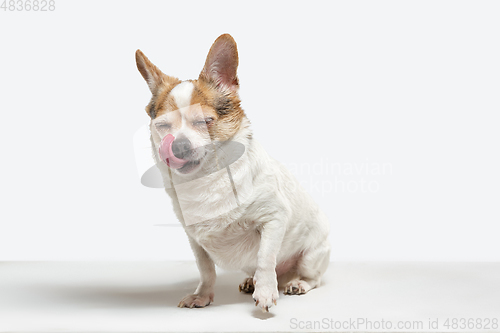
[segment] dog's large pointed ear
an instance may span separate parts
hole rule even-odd
[[[213,44],[209,52],[203,69],[200,74],[199,79],[214,83],[219,87],[223,89],[229,89],[235,91],[238,89],[239,85],[237,76],[238,58],[237,45],[231,35],[227,34],[220,35]]]
[[[136,54],[136,61],[138,70],[146,81],[152,93],[155,94],[158,88],[162,84],[168,85],[173,84],[180,81],[176,78],[168,76],[163,73],[146,57],[142,51],[137,50],[135,56]]]

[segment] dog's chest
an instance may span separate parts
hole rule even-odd
[[[248,186],[235,186],[225,168],[214,173],[201,178],[175,185],[175,193],[174,204],[177,203],[181,216],[184,221],[185,225],[191,225],[210,220],[216,220],[222,216],[229,214],[233,211],[238,209],[240,205],[239,199],[246,193],[252,193],[247,190]]]
[[[241,268],[255,265],[260,242],[260,234],[257,228],[252,222],[248,223],[241,221],[235,221],[224,226],[223,225],[229,221],[220,221],[221,225],[217,226],[206,224],[193,225],[186,228],[186,230],[195,241],[204,248],[218,266],[229,269],[241,269]]]

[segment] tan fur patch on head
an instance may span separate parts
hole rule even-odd
[[[203,112],[211,115],[214,119],[213,125],[208,128],[210,136],[212,140],[224,141],[229,139],[239,130],[242,119],[246,116],[240,105],[240,100],[236,92],[232,91],[223,91],[219,89],[212,83],[200,79],[193,82],[195,86],[192,98],[192,104],[198,103],[202,105]]]
[[[149,103],[146,107],[146,111],[151,118],[154,119],[159,116],[163,114],[167,111],[171,111],[177,109],[177,107],[173,99],[169,94],[174,87],[182,82],[178,80],[174,84],[164,85],[158,88],[157,92],[153,95]]]
[[[189,80],[194,84],[194,88],[191,99],[191,105],[200,104],[205,118],[211,118],[214,120],[206,125],[212,140],[223,141],[227,140],[233,136],[238,130],[245,114],[240,105],[240,100],[236,92],[232,91],[222,91],[213,84],[202,79],[197,80]],[[172,90],[180,81],[175,85],[160,89],[158,94],[154,95],[146,109],[150,116],[154,113],[153,119],[162,115],[170,111],[174,111],[178,109],[174,99],[170,94]]]

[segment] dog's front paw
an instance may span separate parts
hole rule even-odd
[[[179,302],[178,307],[197,308],[201,308],[210,305],[211,302],[213,302],[214,294],[212,293],[213,294],[199,295],[195,294],[191,294],[186,296]]]
[[[279,297],[279,295],[277,287],[272,288],[270,287],[259,286],[257,285],[253,294],[253,298],[256,306],[260,306],[263,312],[269,312],[269,308],[273,305],[277,305],[277,300]]]

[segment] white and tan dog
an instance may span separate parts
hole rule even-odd
[[[237,75],[238,57],[236,43],[230,35],[224,34],[215,41],[210,50],[204,67],[198,79],[184,81],[164,74],[138,49],[136,53],[137,66],[152,92],[152,98],[146,110],[151,118],[150,131],[155,161],[161,172],[166,190],[172,199],[175,212],[185,230],[196,258],[202,280],[194,293],[180,300],[179,307],[205,307],[213,301],[216,276],[215,263],[222,268],[244,270],[249,276],[240,286],[240,291],[251,293],[257,305],[266,311],[278,300],[278,281],[285,294],[303,294],[320,285],[321,278],[328,265],[330,249],[328,238],[329,225],[326,217],[289,171],[269,156],[253,138],[250,123],[241,107],[238,92],[239,85]],[[220,168],[224,147],[232,143],[245,148]]]

